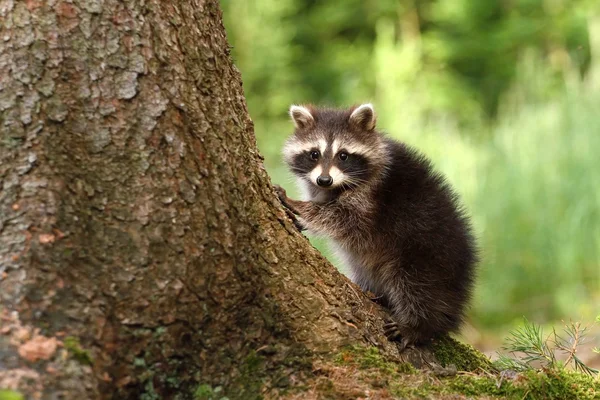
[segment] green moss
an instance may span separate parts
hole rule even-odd
[[[180,381],[178,377],[176,376],[167,376],[164,380],[164,381],[168,387],[175,389],[179,389],[180,385]]]
[[[396,398],[402,399],[425,398],[436,398],[440,391],[435,386],[429,382],[425,381],[413,382],[409,382],[405,381],[395,381],[390,384],[390,393]]]
[[[391,381],[389,389],[396,398],[434,398],[459,395],[472,399],[481,398],[498,398],[512,400],[543,400],[547,399],[568,400],[585,400],[600,399],[600,381],[583,374],[562,369],[560,370],[530,371],[511,378],[500,378],[498,374],[466,375],[460,375],[450,378],[432,379],[411,375],[419,379],[406,379],[402,381]]]
[[[528,400],[557,399],[572,400],[580,399],[585,400],[600,399],[600,380],[577,372],[560,369],[533,370],[518,374],[514,373],[505,376],[494,369],[488,359],[470,347],[448,338],[434,344],[440,361],[447,365],[453,364],[462,369],[473,371],[469,373],[460,373],[451,377],[439,377],[427,372],[418,372],[411,366],[389,360],[382,356],[377,348],[357,346],[348,347],[334,357],[332,366],[322,370],[336,373],[322,376],[312,388],[317,390],[319,398],[354,398],[360,393],[370,391],[373,395],[386,393],[396,398],[410,399],[417,398],[494,398]],[[331,381],[331,377],[348,376],[348,380]]]
[[[162,326],[157,328],[156,329],[153,335],[154,335],[155,338],[159,337],[163,335],[167,332],[167,328]]]
[[[356,377],[376,389],[385,387],[394,398],[420,398],[427,397],[432,393],[436,393],[429,381],[425,379],[426,375],[418,372],[412,365],[408,363],[391,360],[383,356],[377,348],[373,347],[352,346],[345,349],[333,359],[338,366],[356,366],[361,371]]]
[[[4,390],[0,389],[0,400],[24,400],[24,396],[20,393],[15,391],[9,390]]]
[[[214,388],[207,384],[200,384],[194,392],[193,397],[194,400],[227,400],[227,397],[224,397],[222,393],[222,387],[218,386]]]
[[[243,398],[252,399],[261,399],[260,390],[263,384],[262,378],[265,376],[265,358],[254,351],[251,351],[245,359],[240,367],[240,375],[239,384],[243,391]]]
[[[441,392],[448,393],[459,393],[469,396],[495,396],[508,399],[524,399],[535,400],[540,399],[583,400],[600,398],[600,381],[583,374],[562,369],[554,369],[556,370],[530,371],[520,374],[514,379],[502,379],[498,377],[482,376],[469,376],[463,375],[455,377],[446,381]]]
[[[253,373],[258,372],[258,371],[261,367],[263,365],[264,359],[262,356],[258,355],[255,351],[251,351],[244,361],[243,369],[248,373]]]
[[[202,384],[198,386],[194,392],[194,399],[197,400],[201,400],[210,399],[213,394],[213,390],[211,386],[206,384]]]
[[[521,399],[525,393],[522,389],[516,387],[510,382],[500,380],[500,378],[494,378],[486,376],[458,376],[442,382],[444,386],[440,391],[447,393],[460,393],[469,396],[481,396],[485,395],[500,396],[509,398],[519,395]]]
[[[490,360],[484,355],[476,350],[471,346],[460,342],[448,336],[446,336],[436,340],[431,347],[436,359],[441,363],[443,367],[454,365],[460,371],[477,371],[475,370],[492,371],[496,370]]]
[[[67,351],[71,354],[71,356],[82,364],[91,365],[93,364],[93,359],[88,351],[82,348],[78,338],[70,336],[64,339],[64,346]]]
[[[279,343],[275,345],[262,347],[260,352],[249,351],[240,363],[238,368],[239,374],[225,389],[227,396],[232,399],[240,399],[247,400],[262,399],[265,392],[271,390],[278,393],[283,393],[291,389],[290,372],[294,370],[294,374],[312,373],[312,367],[313,355],[302,346],[289,346]]]
[[[415,368],[411,365],[407,363],[390,361],[381,355],[379,351],[376,347],[352,346],[346,348],[340,353],[335,358],[336,363],[343,365],[355,365],[362,369],[376,368],[388,374],[408,374],[416,372]]]
[[[193,400],[220,400],[229,399],[225,395],[230,395],[232,399],[240,399],[249,400],[262,399],[261,390],[263,388],[264,382],[267,378],[271,378],[272,382],[276,380],[276,373],[267,373],[268,365],[268,359],[254,351],[250,351],[240,364],[239,369],[240,374],[231,385],[227,387],[226,394],[221,386],[214,387],[206,383],[200,383],[193,391]]]
[[[136,367],[144,367],[146,366],[146,362],[145,362],[144,358],[134,358],[133,365]]]
[[[160,400],[161,398],[156,391],[153,384],[152,380],[147,380],[145,385],[144,387],[144,391],[140,396],[140,400]]]

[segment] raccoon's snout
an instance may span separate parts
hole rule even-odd
[[[332,185],[333,183],[333,178],[330,176],[318,176],[316,180],[317,184],[322,187],[328,187]]]

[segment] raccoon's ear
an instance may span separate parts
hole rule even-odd
[[[376,124],[376,118],[373,106],[369,103],[370,104],[364,104],[358,107],[354,110],[350,116],[349,121],[356,126],[362,129],[369,131],[374,129]]]
[[[311,126],[314,122],[314,118],[309,109],[303,106],[292,105],[289,110],[289,114],[296,128],[302,129]]]

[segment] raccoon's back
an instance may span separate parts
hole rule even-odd
[[[425,279],[429,276],[439,278],[439,274],[443,274],[449,278],[465,285],[465,289],[470,287],[473,277],[473,267],[477,260],[477,252],[470,222],[461,205],[457,196],[442,175],[434,171],[431,162],[417,151],[402,143],[387,139],[387,144],[392,156],[386,175],[381,184],[374,194],[377,211],[373,231],[388,243],[388,249],[401,258],[401,269],[418,269],[418,275]]]

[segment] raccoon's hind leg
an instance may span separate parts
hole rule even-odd
[[[399,342],[401,351],[409,347],[414,347],[414,345],[418,343],[417,336],[413,334],[409,334],[410,330],[403,328],[398,322],[394,321],[384,325],[384,333],[389,340]]]
[[[393,310],[394,321],[384,325],[384,332],[388,340],[401,342],[401,350],[406,348],[424,344],[442,334],[456,330],[458,323],[455,317],[451,315],[437,313],[433,313],[426,315],[398,315],[398,312]]]
[[[384,331],[389,340],[401,342],[401,349],[425,343],[439,334],[451,330],[451,325],[447,315],[434,308],[436,304],[424,303],[422,297],[408,291],[409,288],[405,286],[398,296],[389,296],[390,307],[392,314],[393,322],[384,325]]]

